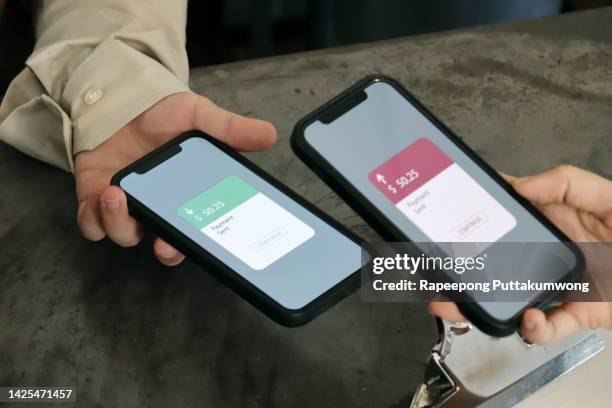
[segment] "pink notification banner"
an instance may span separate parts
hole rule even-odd
[[[433,178],[454,163],[451,159],[430,140],[426,138],[419,139],[392,157],[370,172],[368,177],[372,184],[388,198],[392,203],[396,204]]]

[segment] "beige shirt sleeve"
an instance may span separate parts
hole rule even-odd
[[[171,94],[188,90],[188,64],[185,48],[186,0],[48,0],[39,2],[37,18],[37,43],[34,51],[26,63],[26,67],[11,83],[0,105],[0,138],[27,154],[68,171],[73,171],[73,157],[81,151],[93,149],[134,118],[161,99]]]

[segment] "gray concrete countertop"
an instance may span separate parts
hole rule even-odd
[[[75,223],[74,182],[68,175],[20,154],[5,145],[0,146],[0,385],[71,385],[77,387],[78,406],[116,407],[121,406],[243,406],[392,406],[405,399],[422,379],[424,363],[435,338],[433,320],[421,304],[367,304],[355,294],[310,324],[299,329],[280,328],[190,262],[174,269],[159,266],[151,255],[150,241],[128,251],[107,243],[90,243],[81,238]],[[612,8],[526,22],[418,37],[192,70],[192,88],[231,110],[273,121],[279,130],[279,143],[269,151],[248,156],[257,163],[324,210],[365,237],[374,238],[374,232],[292,154],[287,141],[295,121],[366,74],[378,72],[395,77],[497,169],[521,176],[566,162],[612,177]],[[573,383],[555,395],[554,383],[532,398],[551,403],[571,398]],[[589,394],[595,406],[611,396],[610,390],[596,389]],[[596,357],[581,372],[593,376],[601,357]]]

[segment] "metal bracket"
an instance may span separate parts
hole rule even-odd
[[[501,338],[489,337],[466,323],[443,322],[440,331],[440,340],[433,349],[426,369],[424,382],[416,390],[410,408],[507,407],[513,406],[546,384],[575,368],[605,348],[604,343],[598,333],[591,331],[576,334],[552,345],[538,346],[527,343],[518,335]]]

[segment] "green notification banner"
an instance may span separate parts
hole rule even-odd
[[[177,214],[189,222],[200,230],[229,212],[254,196],[258,193],[254,188],[236,176],[229,176],[217,184],[192,199],[177,209]]]
[[[238,177],[230,176],[188,201],[177,209],[178,215],[187,221],[208,237],[238,258],[254,270],[262,270],[313,236],[315,231],[294,215]]]

